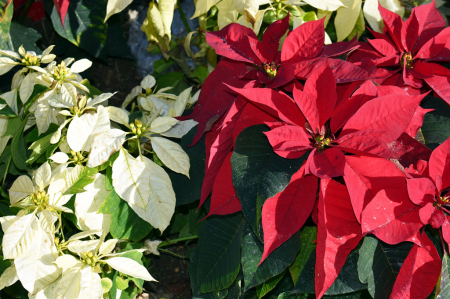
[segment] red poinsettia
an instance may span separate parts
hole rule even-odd
[[[360,48],[349,55],[348,60],[356,63],[369,59],[373,61],[377,67],[388,67],[402,70],[402,76],[396,76],[384,84],[391,84],[403,87],[411,93],[421,93],[415,89],[423,88],[423,81],[436,92],[439,96],[450,104],[450,71],[436,62],[450,61],[450,47],[447,43],[450,33],[450,28],[445,28],[446,24],[436,7],[434,2],[414,8],[408,20],[404,22],[399,15],[386,9],[379,5],[379,10],[383,18],[385,26],[383,34],[372,32],[375,38],[365,43],[360,43]]]
[[[219,31],[205,33],[206,40],[222,58],[215,69],[208,77],[203,86],[198,103],[191,115],[177,118],[181,120],[191,118],[199,122],[197,133],[192,144],[197,142],[205,132],[210,130],[214,122],[218,120],[237,98],[236,94],[231,92],[226,86],[227,85],[237,88],[253,88],[257,87],[276,88],[284,87],[291,90],[294,77],[305,79],[314,68],[321,66],[325,58],[341,55],[357,47],[355,43],[340,43],[324,46],[325,33],[324,28],[324,20],[306,22],[291,32],[285,40],[282,49],[278,51],[280,40],[289,28],[289,16],[272,24],[264,31],[263,40],[259,41],[253,30],[238,24],[231,24]],[[337,59],[332,61],[334,74],[338,82],[347,82],[366,79],[371,76],[367,71],[343,60]]]
[[[407,184],[409,197],[413,203],[419,207],[419,213],[420,220],[423,225],[429,224],[436,229],[442,228],[442,234],[445,241],[450,244],[450,212],[448,209],[450,206],[450,194],[448,188],[450,185],[450,139],[448,139],[435,149],[432,153],[428,162],[421,160],[415,165],[405,170],[408,177]]]

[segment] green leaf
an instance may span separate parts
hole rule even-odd
[[[162,59],[154,62],[154,72],[159,74],[155,74],[155,75],[159,75],[168,69],[175,63],[174,60],[170,59],[169,61],[164,60],[166,59]]]
[[[39,136],[39,132],[37,126],[27,135],[26,141],[27,143],[36,141],[43,137],[47,136],[54,133],[59,127],[59,125],[52,123],[49,126],[48,130],[40,135]]]
[[[13,135],[17,132],[20,127],[21,121],[21,119],[17,117],[10,117],[12,118],[8,118],[8,121],[6,130],[3,136],[8,136]]]
[[[129,258],[135,261],[141,265],[143,265],[142,261],[143,255],[143,253],[142,252],[134,251],[130,251],[132,252],[127,252],[120,256],[122,257]],[[144,280],[133,277],[130,277],[130,280],[134,282],[137,287],[142,291]]]
[[[82,171],[81,172],[78,176],[78,177],[77,181],[63,194],[65,195],[81,193],[87,191],[83,188],[95,181],[95,177],[98,172],[98,169],[96,168],[83,167]]]
[[[361,281],[368,283],[368,290],[374,299],[389,297],[398,274],[402,265],[413,245],[412,243],[406,242],[396,245],[389,245],[370,236],[366,236],[360,250],[360,256],[358,262],[358,274]]]
[[[199,233],[199,241],[197,246],[193,253],[189,269],[191,280],[191,286],[194,294],[218,291],[230,287],[235,280],[240,270],[240,242],[242,229],[244,220],[241,213],[222,217],[212,217],[208,219],[206,225],[202,227]]]
[[[317,227],[306,226],[302,228],[300,236],[301,242],[301,248],[293,264],[289,268],[290,273],[292,277],[294,284],[296,284],[297,280],[305,265],[310,255],[316,247],[317,233]]]
[[[106,169],[105,185],[105,189],[108,191],[109,191],[113,190],[112,179],[112,168],[110,167]]]
[[[157,88],[158,90],[162,88],[168,87],[172,87],[175,88],[180,82],[183,78],[184,74],[180,72],[170,72],[163,75],[156,79],[157,84]]]
[[[128,288],[129,284],[129,279],[126,279],[119,276],[117,276],[116,279],[116,287],[120,290],[124,290]]]
[[[261,298],[271,291],[271,290],[275,288],[275,287],[280,281],[283,277],[284,276],[284,272],[278,275],[271,278],[262,284],[257,286],[256,285],[256,290],[258,298]]]
[[[206,79],[209,74],[209,72],[207,68],[205,66],[201,65],[200,65],[192,72],[191,76],[192,78],[196,78],[200,80],[201,84],[203,84],[204,83]]]
[[[441,99],[432,96],[428,96],[421,102],[421,107],[425,109],[434,109],[434,111],[429,112],[425,115],[423,123],[421,130],[426,146],[431,149],[435,148],[445,141],[450,135],[450,106],[446,102]]]
[[[73,224],[77,229],[81,230],[81,229],[78,225],[78,220],[75,214],[76,213],[63,213],[64,217],[73,223]],[[73,211],[75,211],[75,196],[72,196],[65,206]]]
[[[5,270],[11,266],[11,262],[8,260],[4,260],[3,256],[0,256],[1,260],[0,258],[0,276],[2,275]]]
[[[90,96],[93,98],[94,96],[98,96],[102,94],[102,92],[98,89],[90,84],[89,80],[87,79],[83,79],[80,83],[87,87],[89,91]]]
[[[127,59],[134,59],[133,55],[132,55],[126,39],[124,33],[124,27],[120,20],[120,16],[116,16],[116,18],[113,17],[108,20],[108,26],[106,44],[105,48],[107,52],[107,56],[119,57]]]
[[[11,149],[12,157],[14,164],[18,169],[23,170],[28,170],[29,168],[26,162],[27,161],[25,140],[22,133],[25,126],[28,118],[26,117],[22,122],[17,132],[13,137],[11,145]]]
[[[190,161],[189,178],[184,175],[168,170],[167,171],[171,180],[176,196],[176,205],[178,206],[188,204],[200,199],[203,180],[205,175],[205,161],[206,157],[205,142],[205,135],[196,145],[189,147],[197,131],[197,125],[186,134],[186,135],[181,138],[181,146],[188,156]]]
[[[244,292],[255,286],[259,285],[276,276],[283,272],[286,268],[292,264],[300,248],[300,234],[299,232],[295,234],[287,241],[274,250],[263,263],[259,267],[258,265],[262,257],[264,246],[259,241],[249,225],[246,223],[243,228],[241,245],[242,249],[242,255],[241,259],[245,285]]]
[[[18,116],[12,109],[9,105],[7,105],[2,109],[0,111],[0,115],[8,117],[18,117]],[[2,97],[1,99],[1,94],[0,97],[0,104],[7,104],[7,103]]]
[[[33,163],[37,160],[44,154],[51,144],[50,141],[52,135],[48,135],[34,142],[34,143],[28,148],[33,150],[33,151],[30,157],[26,162],[31,165]]]
[[[264,125],[256,125],[243,130],[236,139],[234,152],[231,159],[233,184],[237,195],[241,202],[243,214],[257,235],[259,237],[259,231],[258,227],[261,217],[261,210],[265,200],[284,190],[289,183],[292,175],[299,170],[306,156],[306,155],[298,159],[285,159],[276,154],[273,150],[267,138],[263,132],[269,131],[268,127]]]
[[[93,56],[105,60],[107,50],[105,47],[107,36],[108,24],[103,22],[106,15],[106,2],[102,1],[76,0],[71,0],[69,4],[63,27],[63,25],[57,12],[56,8],[51,0],[47,0],[43,2],[47,12],[50,16],[54,28],[57,33],[68,41],[84,50]]]
[[[35,84],[34,87],[33,91],[27,102],[25,103],[24,108],[24,114],[23,112],[24,116],[29,109],[40,96],[45,92],[49,90],[50,89],[46,86],[39,84]]]
[[[228,290],[228,293],[226,299],[230,299],[239,298],[239,296],[241,293],[240,280],[241,282],[240,276],[243,276],[240,274],[232,285]]]
[[[225,290],[216,291],[214,292],[204,293],[196,295],[193,296],[193,299],[222,299],[226,297],[228,293],[228,289],[223,289]]]
[[[34,28],[26,27],[16,22],[12,22],[10,27],[11,41],[16,53],[22,44],[26,51],[33,51],[37,54],[40,55],[42,52],[39,47],[36,46],[36,42],[42,37],[40,33],[38,33]]]
[[[111,214],[111,223],[110,232],[113,237],[119,239],[128,239],[137,242],[144,238],[153,228],[150,224],[139,217],[128,205],[125,201],[120,198],[114,190],[112,190],[98,211],[101,213],[106,213]]]
[[[449,259],[448,254],[444,254],[442,261],[442,268],[440,280],[440,291],[438,295],[443,299],[446,298],[450,298],[450,274]]]
[[[99,166],[98,167],[99,171],[102,171],[108,168],[108,167],[112,167],[112,166],[114,162],[117,158],[118,157],[120,152],[115,152],[117,153],[112,154],[110,158],[103,164]]]
[[[0,0],[0,49],[5,50],[13,50],[13,46],[11,41],[10,30],[11,22],[13,15],[14,9],[12,0]]]

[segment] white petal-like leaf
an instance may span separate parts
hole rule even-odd
[[[54,232],[54,224],[58,219],[56,215],[48,210],[44,210],[38,214],[39,220],[40,225],[42,229],[46,232],[50,234],[53,234]]]
[[[71,66],[70,71],[73,73],[80,73],[84,71],[89,68],[92,64],[92,63],[90,60],[86,59],[82,59],[77,61]]]
[[[50,166],[48,162],[46,162],[40,166],[35,172],[33,178],[35,183],[39,188],[40,191],[44,190],[45,187],[50,183],[52,171]]]
[[[96,114],[82,114],[81,118],[90,128],[91,132],[88,139],[85,144],[83,151],[89,152],[91,148],[92,143],[94,139],[97,135],[106,131],[110,129],[110,122],[107,110],[103,106],[99,106]]]
[[[107,14],[104,21],[105,22],[107,21],[109,17],[110,17],[114,14],[118,13],[125,9],[131,2],[132,4],[132,0],[109,0],[107,4]]]
[[[4,259],[13,259],[18,258],[27,253],[31,249],[40,229],[36,216],[34,214],[30,214],[25,216],[22,216],[9,227],[5,233],[2,243],[2,247]]]
[[[135,261],[129,258],[121,257],[116,257],[105,260],[106,263],[116,270],[127,275],[147,281],[156,281],[149,273],[146,268]]]
[[[112,129],[97,135],[93,140],[91,147],[91,150],[87,164],[88,167],[95,167],[100,165],[104,163],[109,159],[111,155],[118,151],[122,146],[125,141],[126,132],[118,129]]]
[[[128,111],[115,107],[111,106],[109,106],[105,109],[107,109],[109,116],[109,117],[111,120],[120,124],[122,124],[128,127],[129,123]]]
[[[101,103],[107,100],[113,96],[116,92],[114,93],[105,93],[100,95],[96,97],[90,101],[88,102],[88,106],[91,107],[92,107]]]
[[[191,91],[192,91],[192,87],[190,87],[181,92],[176,101],[174,105],[175,113],[176,111],[176,116],[181,116],[184,111],[189,100]]]
[[[136,159],[129,154],[127,150],[121,148],[119,156],[115,161],[112,167],[112,176],[114,189],[120,197],[129,203],[145,209],[149,201],[150,193],[150,187],[149,183],[150,179],[150,169],[146,168],[146,165],[139,157]]]
[[[132,208],[141,218],[150,223],[153,227],[158,228],[162,233],[169,224],[174,212],[176,202],[175,195],[170,178],[163,168],[156,164],[148,158],[144,157],[145,166],[150,171],[150,180],[149,184],[151,193],[150,194],[149,202],[145,210],[137,205],[129,204]]]
[[[37,235],[33,243],[29,252],[21,257],[15,259],[17,274],[24,288],[31,293],[36,293],[57,279],[61,272],[61,271],[54,263],[58,255],[55,246],[49,237],[49,235],[43,230],[41,229],[36,232]]]
[[[101,244],[99,251],[99,255],[103,255],[108,254],[112,252],[116,245],[118,240],[116,239],[110,239]]]
[[[21,100],[25,104],[28,100],[33,91],[37,75],[37,73],[30,73],[25,77],[20,86],[19,92]]]
[[[71,241],[68,246],[68,248],[71,252],[79,254],[79,253],[92,251],[96,249],[96,248],[100,242],[100,240],[90,240],[86,241],[74,240],[76,241]]]
[[[150,75],[147,75],[141,82],[141,87],[145,90],[147,90],[153,87],[156,83],[156,81],[154,77]]]
[[[185,175],[189,178],[189,170],[190,166],[189,157],[184,151],[180,145],[174,142],[164,138],[160,137],[151,137],[151,145],[158,157],[167,167],[174,171]]]
[[[101,235],[102,231],[100,230],[91,230],[89,231],[85,231],[75,234],[70,237],[68,241],[77,240],[83,239],[83,238],[97,234],[97,235]]]
[[[91,267],[85,267],[81,269],[80,292],[79,298],[88,299],[103,299],[103,290],[99,274],[95,273]]]
[[[5,233],[10,226],[15,222],[20,219],[20,216],[16,216],[10,215],[12,216],[8,216],[0,217],[0,223],[2,227],[3,232]]]
[[[166,116],[162,116],[164,117],[158,117],[152,122],[150,127],[151,131],[158,134],[161,133],[165,132],[171,128],[173,126],[178,123],[178,120],[172,117]]]
[[[75,201],[75,213],[77,217],[79,227],[83,230],[102,230],[109,233],[111,218],[110,214],[97,213],[100,207],[110,192],[105,189],[105,176],[102,174],[97,174],[94,182],[85,187],[86,192],[76,194]]]
[[[188,119],[190,120],[181,121],[176,124],[170,129],[169,130],[162,133],[160,134],[163,136],[174,138],[181,138],[186,134],[194,127],[199,123],[195,121],[192,119]]]
[[[67,270],[63,272],[62,277],[58,281],[54,287],[53,291],[51,293],[53,297],[51,299],[79,299],[80,289],[81,273],[80,268],[67,269]]]
[[[34,186],[31,179],[27,176],[26,175],[22,175],[15,180],[13,184],[9,190],[10,201],[11,205],[13,205],[34,192]]]
[[[75,267],[75,266],[80,264],[81,262],[74,257],[74,256],[67,254],[60,256],[56,259],[55,263],[59,268],[63,269],[67,269]]]
[[[91,132],[92,127],[91,129],[80,117],[76,116],[71,122],[68,129],[67,134],[67,141],[71,149],[77,152],[81,151],[89,137]]]
[[[4,271],[0,277],[0,290],[1,290],[6,287],[10,286],[16,282],[19,279],[17,275],[16,269],[14,264],[13,264]]]
[[[55,162],[60,164],[65,163],[69,160],[69,156],[65,153],[61,152],[57,152],[48,158]]]
[[[62,129],[73,119],[66,119],[63,124],[61,124],[57,130],[58,131],[55,131],[51,137],[50,142],[52,144],[56,144],[61,138]],[[66,111],[65,109],[64,111]]]

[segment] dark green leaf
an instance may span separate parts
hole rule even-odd
[[[23,112],[24,116],[29,109],[40,96],[43,93],[49,90],[50,89],[46,86],[39,84],[35,84],[34,87],[33,91],[27,102],[25,103],[24,108],[24,114]]]
[[[48,135],[34,142],[34,143],[28,148],[33,150],[33,151],[30,157],[26,162],[30,164],[32,164],[37,160],[44,154],[51,144],[50,141],[52,135]]]
[[[73,223],[75,227],[81,230],[81,229],[78,225],[78,220],[75,214],[73,213],[63,213],[64,217]],[[72,196],[65,206],[73,211],[75,211],[75,196]]]
[[[64,26],[61,22],[60,18],[54,5],[52,0],[46,0],[44,3],[47,13],[51,16],[51,20],[54,28],[57,33],[75,45],[81,48],[93,56],[105,60],[106,58],[106,49],[105,47],[107,35],[107,23],[103,23],[106,13],[106,2],[100,1],[78,0],[71,0],[66,14]]]
[[[39,55],[43,52],[36,46],[36,42],[43,36],[34,29],[29,27],[26,27],[16,22],[12,22],[10,27],[11,41],[16,53],[22,44],[26,51],[33,51]]]
[[[192,72],[191,77],[199,79],[202,85],[204,83],[206,79],[209,74],[209,72],[207,68],[205,66],[201,65],[200,65]]]
[[[421,102],[421,107],[427,109],[434,109],[434,111],[429,112],[425,115],[423,123],[421,130],[425,143],[429,148],[434,149],[447,139],[450,135],[450,106],[446,102],[441,99],[432,96],[428,96]]]
[[[166,59],[162,59],[154,62],[154,72],[159,74],[156,75],[159,75],[165,71],[172,66],[175,62],[171,59],[168,61],[164,60]]]
[[[116,22],[112,22],[114,17],[114,16],[108,20],[108,27],[106,45],[107,55],[109,56],[120,57],[128,59],[134,59],[128,46],[127,41],[124,34],[124,26],[121,24],[119,15]]]
[[[241,213],[222,217],[213,217],[209,218],[205,226],[203,226],[199,233],[199,240],[198,245],[192,254],[192,258],[189,269],[191,280],[191,286],[194,294],[204,293],[217,291],[228,288],[235,281],[240,269],[240,244],[241,232],[244,220]]]
[[[113,190],[112,179],[112,168],[110,167],[106,169],[105,185],[105,189],[108,191],[109,191]]]
[[[1,257],[0,260],[0,276],[2,275],[5,270],[11,266],[11,262],[8,260],[4,260],[3,256],[0,256]]]
[[[288,291],[292,290],[293,286],[294,286],[291,278],[289,274],[285,271],[283,276],[281,280],[276,286],[276,287],[267,294],[264,298],[267,299],[277,299],[279,295],[287,291]]]
[[[261,210],[265,200],[284,190],[289,183],[292,175],[301,167],[306,155],[298,159],[285,159],[277,155],[273,150],[264,133],[270,129],[264,125],[256,125],[243,130],[236,139],[234,152],[231,157],[232,173],[233,182],[237,195],[241,202],[243,214],[258,236],[259,233],[258,224],[261,218]]]
[[[6,104],[6,106],[2,109],[0,111],[0,115],[8,117],[18,117],[17,115],[7,103],[3,98],[2,99],[0,94],[0,104]]]
[[[21,120],[19,117],[10,117],[12,118],[8,118],[7,127],[5,132],[3,135],[3,136],[7,136],[14,135],[18,130],[20,128]]]
[[[11,40],[10,31],[11,22],[13,15],[14,9],[13,5],[12,0],[0,0],[0,49],[5,50],[14,50]]]
[[[193,296],[193,299],[222,299],[226,297],[228,293],[228,289],[223,289],[225,290],[216,291],[214,292],[204,293],[196,295]]]
[[[373,298],[378,299],[389,297],[398,274],[402,265],[413,245],[412,243],[406,242],[396,245],[389,245],[382,242],[371,236],[365,236],[363,245],[360,250],[360,257],[358,263],[358,271],[360,280],[368,283],[368,289]]]
[[[189,131],[181,140],[181,145],[183,149],[189,157],[190,161],[189,178],[184,175],[176,173],[172,171],[168,171],[176,196],[176,205],[178,206],[188,204],[200,199],[202,185],[205,174],[205,161],[206,157],[205,146],[205,136],[195,145],[191,147],[187,147],[191,144],[197,130],[197,126]]]
[[[39,132],[37,126],[27,135],[26,141],[27,143],[32,142],[34,142],[40,139],[41,138],[54,133],[55,132],[56,132],[59,127],[60,126],[53,123],[52,122],[49,126],[48,130],[40,135],[39,136]]]
[[[77,181],[70,187],[70,189],[65,192],[64,195],[74,194],[81,193],[85,191],[87,191],[83,188],[95,181],[95,177],[98,172],[98,169],[96,168],[83,167],[83,168],[79,176]]]
[[[158,90],[162,88],[168,87],[172,87],[175,88],[180,82],[183,78],[184,74],[180,72],[170,72],[161,76],[156,80],[157,84],[157,88]]]
[[[316,247],[317,233],[317,227],[306,226],[302,228],[300,236],[301,240],[301,248],[293,264],[289,268],[290,273],[292,277],[294,284],[296,283],[300,273],[301,273],[310,255]]]
[[[150,224],[139,217],[129,206],[125,201],[120,198],[114,190],[112,190],[98,211],[101,213],[107,213],[111,214],[111,223],[110,232],[113,237],[119,239],[128,239],[137,242],[144,238],[153,228]]]
[[[201,221],[205,216],[206,218],[206,213],[204,209],[196,210],[197,209],[193,209],[189,211],[189,217],[188,215],[189,223],[189,232],[193,235],[198,235],[199,231],[207,222],[206,220],[202,221]]]
[[[241,245],[242,249],[242,257],[241,259],[245,285],[245,292],[253,287],[261,284],[273,277],[283,272],[286,268],[292,264],[300,248],[300,232],[296,233],[287,241],[273,251],[263,263],[259,267],[258,265],[262,257],[264,247],[256,237],[250,226],[246,223],[243,229]]]
[[[26,162],[27,161],[26,152],[26,147],[24,138],[22,133],[27,121],[27,117],[22,122],[21,126],[17,132],[13,137],[11,145],[11,151],[14,164],[17,168],[21,170],[25,170],[29,169],[29,168]]]
[[[241,291],[240,283],[239,274],[237,278],[235,281],[229,289],[228,288],[228,293],[226,299],[230,299],[239,298]]]
[[[256,285],[256,290],[258,298],[261,298],[271,291],[271,290],[275,288],[275,287],[280,281],[283,277],[284,276],[284,272],[278,275],[271,278],[262,284],[257,286]]]
[[[106,162],[99,166],[98,167],[99,171],[102,171],[113,165],[114,161],[116,160],[119,155],[120,152],[115,152],[117,153],[112,154],[110,158]]]
[[[180,233],[181,230],[187,225],[189,220],[188,215],[184,215],[178,212],[175,212],[175,213],[171,220],[170,224],[163,233],[168,236],[172,234]]]

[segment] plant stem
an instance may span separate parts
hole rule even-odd
[[[23,9],[22,10],[21,14],[19,18],[19,23],[23,24],[28,13],[30,8],[33,1],[34,0],[27,0],[27,1]]]
[[[176,254],[168,250],[162,249],[158,249],[159,251],[170,254],[181,259],[187,259],[187,257]]]
[[[10,164],[12,159],[12,155],[11,155],[8,161],[8,162],[5,172],[3,179],[2,185],[2,189],[4,189],[5,182],[7,174],[9,170]]]
[[[196,235],[192,236],[191,236],[175,239],[171,240],[162,242],[158,247],[159,250],[162,246],[163,247],[174,244],[175,243],[185,241],[197,239],[199,237]]]
[[[180,4],[180,1],[178,0],[177,3],[177,7],[179,11],[181,17],[187,31],[187,32],[191,32],[192,31],[189,25],[185,15]]]

